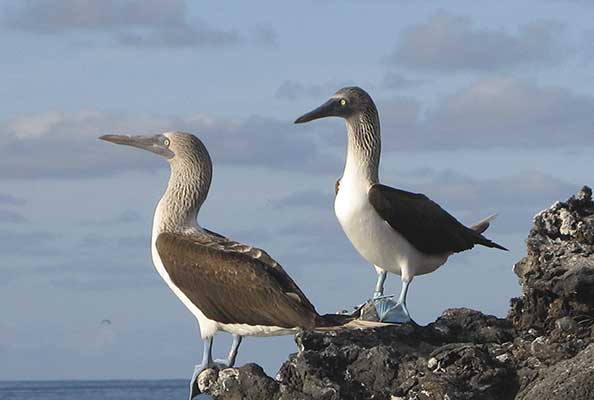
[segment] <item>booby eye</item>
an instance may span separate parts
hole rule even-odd
[[[166,146],[169,146],[170,144],[170,140],[166,138],[166,139],[163,140],[163,144]]]
[[[340,100],[340,105],[342,106],[346,106],[347,102],[346,99],[345,100],[344,98]]]

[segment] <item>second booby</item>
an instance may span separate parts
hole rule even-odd
[[[198,320],[204,347],[202,363],[195,367],[190,384],[190,399],[197,395],[195,381],[202,369],[214,366],[229,367],[234,365],[242,336],[265,336],[291,334],[297,331],[338,327],[353,322],[354,316],[328,314],[320,316],[308,299],[282,267],[263,250],[237,242],[201,227],[197,221],[197,215],[208,194],[212,176],[212,163],[207,149],[199,139],[190,133],[170,132],[153,136],[106,135],[99,138],[113,143],[141,148],[157,154],[168,160],[172,172],[167,187],[155,210],[152,233],[151,248],[153,262],[158,272],[170,288]],[[234,334],[234,340],[227,359],[223,361],[214,361],[212,357],[213,337],[218,330]]]
[[[477,244],[493,248],[506,249],[482,235],[493,217],[489,217],[472,227],[468,228],[423,194],[413,193],[380,184],[378,174],[381,150],[380,123],[377,108],[368,93],[357,87],[346,87],[335,93],[326,103],[297,119],[294,123],[303,123],[325,117],[343,117],[346,121],[348,141],[346,162],[343,175],[336,184],[335,213],[342,228],[358,252],[375,267],[378,277],[373,296],[380,320],[394,322],[406,322],[411,320],[406,304],[406,299],[409,285],[415,276],[433,272],[447,261],[448,257],[454,253],[470,249]],[[397,303],[383,295],[386,271],[401,275],[402,289]]]

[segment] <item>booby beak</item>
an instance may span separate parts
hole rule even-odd
[[[338,102],[336,98],[332,98],[317,108],[303,115],[294,121],[295,124],[305,123],[316,119],[333,116],[341,116],[338,112]]]
[[[98,138],[116,144],[126,145],[139,148],[150,151],[169,159],[173,158],[175,154],[169,149],[169,139],[163,135],[145,136],[115,135],[103,135]]]

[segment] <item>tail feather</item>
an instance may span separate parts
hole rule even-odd
[[[508,251],[508,249],[502,246],[483,236],[482,233],[486,231],[489,227],[491,223],[497,216],[497,214],[493,214],[474,224],[470,228],[478,234],[479,238],[478,244],[480,244],[487,247],[500,249],[503,250]]]
[[[480,234],[481,239],[478,243],[484,246],[492,248],[496,248],[501,250],[508,251],[508,249],[485,237],[481,235]]]
[[[486,231],[489,227],[491,222],[496,218],[498,214],[496,213],[487,217],[475,224],[470,227],[471,229],[480,234],[481,234]]]
[[[356,313],[351,315],[333,314],[329,314],[321,315],[316,322],[316,327],[313,329],[318,332],[340,331],[345,330],[367,329],[385,327],[394,325],[394,324],[382,322],[369,321],[358,319],[359,315]]]
[[[389,323],[370,321],[360,319],[362,309],[365,305],[362,305],[351,314],[327,314],[318,316],[314,330],[319,332],[340,331],[345,330],[366,329],[383,327],[392,325],[394,324]]]

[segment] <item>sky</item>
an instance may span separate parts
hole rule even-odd
[[[426,194],[468,225],[496,212],[499,216],[486,235],[510,249],[509,253],[480,247],[454,256],[437,272],[413,280],[407,306],[418,323],[430,323],[448,307],[469,307],[502,317],[506,315],[510,299],[521,291],[511,266],[525,255],[525,242],[535,213],[577,192],[583,184],[592,185],[594,138],[594,5],[580,0],[474,1],[369,1],[233,2],[166,0],[30,0],[17,2],[0,0],[1,96],[0,131],[0,380],[61,379],[187,378],[201,358],[202,347],[196,320],[160,279],[150,260],[149,244],[153,210],[168,180],[168,163],[153,154],[96,140],[101,134],[154,134],[177,129],[193,133],[204,141],[214,162],[214,176],[209,196],[198,217],[201,226],[266,250],[285,268],[322,313],[351,308],[370,297],[376,280],[375,270],[356,253],[340,229],[333,212],[334,182],[342,175],[346,143],[345,122],[334,118],[296,126],[295,118],[321,104],[339,88],[354,84],[367,90],[377,103],[382,124],[383,153],[380,176],[384,184]],[[246,339],[241,347],[237,363],[258,362],[272,375],[295,347],[292,337]],[[227,334],[215,338],[215,354],[222,359],[231,343]],[[399,276],[388,276],[386,292],[399,293]]]

